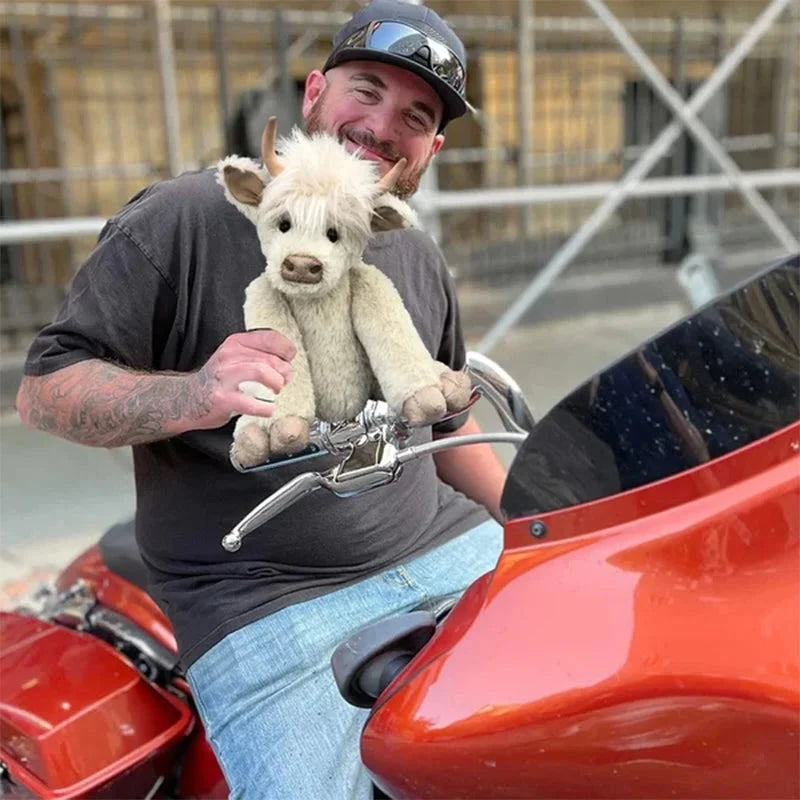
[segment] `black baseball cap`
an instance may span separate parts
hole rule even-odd
[[[466,84],[466,55],[464,46],[459,38],[437,13],[427,7],[402,0],[374,0],[358,10],[351,19],[334,37],[332,51],[325,63],[323,72],[348,61],[357,60],[373,60],[395,65],[411,71],[423,79],[437,92],[443,103],[443,114],[440,130],[450,121],[465,114],[467,109],[465,98]]]

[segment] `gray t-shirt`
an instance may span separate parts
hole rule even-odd
[[[244,476],[233,469],[228,458],[234,422],[216,430],[191,432],[155,443],[133,447],[137,495],[136,536],[151,577],[151,591],[172,623],[185,667],[233,630],[289,605],[314,598],[419,555],[489,518],[484,510],[437,479],[432,458],[409,463],[396,484],[359,497],[339,499],[321,490],[284,512],[247,537],[237,554],[224,552],[219,541],[244,514],[291,478],[309,468],[309,462]],[[204,170],[152,185],[131,200],[104,228],[97,246],[77,275],[55,321],[41,331],[31,348],[24,372],[42,376],[86,359],[103,358],[134,369],[190,371],[200,368],[228,335],[243,330],[244,289],[266,267],[253,225],[225,199],[212,170]],[[458,369],[464,364],[464,348],[453,285],[441,253],[427,235],[418,231],[399,231],[374,235],[364,258],[392,278],[431,354]],[[311,461],[313,470],[328,467],[328,458]],[[419,431],[419,441],[430,440],[430,428]]]

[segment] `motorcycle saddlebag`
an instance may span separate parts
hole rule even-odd
[[[0,794],[52,798],[156,796],[175,758],[174,750],[192,728],[193,716],[186,704],[145,680],[138,671],[110,646],[92,636],[20,614],[0,612],[0,757],[5,765]]]

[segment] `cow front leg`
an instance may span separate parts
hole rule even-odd
[[[373,266],[362,264],[353,269],[352,317],[358,338],[367,355],[372,370],[389,405],[413,426],[431,424],[442,418],[447,410],[448,402],[440,376],[440,370],[425,347],[399,294],[389,279]]]
[[[270,457],[303,451],[309,442],[309,425],[315,414],[314,395],[307,355],[302,345],[303,340],[296,321],[285,298],[270,285],[264,273],[249,284],[246,292],[244,311],[246,329],[270,328],[283,334],[295,345],[296,355],[292,362],[292,376],[278,394],[269,397],[274,404],[272,417],[242,416],[235,426],[232,456],[243,466],[252,466],[266,462]],[[258,384],[244,384],[239,388],[257,397],[263,396]]]
[[[247,415],[242,415],[236,422],[231,449],[231,458],[239,465],[246,468],[256,466],[269,460],[270,454],[270,427],[271,419]]]
[[[296,345],[297,353],[292,363],[293,371],[291,379],[276,397],[275,408],[269,428],[269,448],[272,456],[281,455],[296,454],[303,451],[308,446],[310,424],[316,414],[315,397],[307,354],[301,345]],[[295,342],[303,341],[299,335],[290,338]]]

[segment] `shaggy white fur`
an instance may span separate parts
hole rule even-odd
[[[292,379],[276,397],[260,384],[242,384],[241,389],[254,396],[275,401],[274,416],[267,418],[241,416],[235,428],[232,455],[243,467],[261,463],[274,454],[299,451],[307,446],[309,424],[315,417],[328,421],[349,420],[362,410],[368,398],[381,396],[413,425],[429,424],[467,405],[471,388],[467,377],[432,360],[392,282],[376,268],[363,262],[362,255],[371,231],[416,225],[416,217],[410,206],[382,189],[375,165],[351,154],[335,138],[321,133],[310,137],[297,130],[279,144],[281,170],[274,175],[250,160],[233,156],[220,161],[217,178],[227,198],[254,223],[268,268],[247,287],[244,308],[246,329],[270,327],[285,334],[297,347]]]

